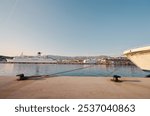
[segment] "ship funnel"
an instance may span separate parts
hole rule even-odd
[[[41,56],[41,52],[38,52],[37,55],[40,56]]]

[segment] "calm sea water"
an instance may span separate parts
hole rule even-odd
[[[116,74],[119,75],[127,77],[144,77],[149,74],[145,72],[144,72],[135,66],[115,66],[97,65],[80,65],[62,64],[0,64],[0,76],[14,76],[18,74],[23,73],[28,76],[37,75],[50,75],[67,76],[100,76],[98,77],[105,76],[112,76]]]

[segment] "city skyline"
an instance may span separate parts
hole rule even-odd
[[[16,56],[21,54],[22,52],[27,55],[36,55],[36,53],[40,51],[44,54],[48,54],[66,56],[93,56],[102,55],[117,56],[121,56],[123,52],[128,49],[150,45],[150,6],[150,0],[85,0],[0,0],[0,55],[5,55]]]

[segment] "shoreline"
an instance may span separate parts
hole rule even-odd
[[[62,63],[56,62],[0,62],[0,64],[58,64],[62,65],[60,64],[65,65],[65,64],[68,65],[66,64],[70,65],[68,64],[73,65],[105,65],[112,66],[110,65],[123,66],[135,66],[137,65],[131,64],[124,64],[126,63],[122,64],[107,64],[103,63],[105,64],[101,63],[102,64],[98,63],[64,63],[60,62]]]
[[[0,99],[150,99],[150,79],[148,78],[144,78],[136,77],[132,78],[128,77],[122,77],[120,82],[117,82],[111,81],[112,77],[99,77],[101,78],[95,77],[89,77],[85,76],[81,77],[75,76],[59,76],[35,77],[28,79],[30,80],[17,81],[17,77],[5,77],[0,76]]]

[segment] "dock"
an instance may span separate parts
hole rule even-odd
[[[112,77],[88,77],[68,76],[64,76],[34,77],[27,80],[19,81],[17,81],[17,77],[2,77],[1,75],[0,80],[0,98],[3,99],[150,99],[150,78],[146,78],[126,77],[122,77],[120,82],[117,82],[111,81]]]

